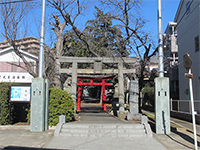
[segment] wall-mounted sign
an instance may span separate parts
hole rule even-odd
[[[31,96],[31,87],[29,86],[22,86],[18,85],[20,86],[11,86],[11,92],[10,101],[15,102],[30,102]]]

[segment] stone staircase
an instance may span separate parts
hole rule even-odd
[[[147,137],[147,135],[145,127],[143,124],[94,124],[72,123],[69,123],[65,124],[60,124],[60,128],[58,127],[60,129],[56,129],[57,131],[55,132],[58,132],[53,135],[57,136],[74,137],[94,137],[92,138],[101,137],[124,137]]]

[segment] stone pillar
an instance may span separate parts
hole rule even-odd
[[[32,78],[31,97],[31,110],[30,131],[33,132],[43,132],[45,129],[45,104],[46,106],[45,98],[46,94],[45,87],[45,80],[42,78],[34,78],[33,80]]]
[[[119,62],[118,65],[118,81],[119,87],[118,85],[119,91],[118,89],[119,93],[119,117],[122,118],[123,118],[124,112],[124,84],[123,79],[124,81],[123,76],[123,62]]]
[[[130,91],[129,102],[129,108],[130,106],[129,113],[127,115],[127,120],[140,120],[142,116],[142,114],[139,114],[139,88],[137,79],[133,80],[130,81],[130,86],[129,93]]]
[[[127,86],[126,88],[127,90],[128,91],[130,88],[130,80],[127,76],[126,78],[127,84],[126,82]],[[125,94],[126,98],[126,102],[124,103],[128,104],[129,98],[129,93],[127,91],[126,96]]]
[[[71,95],[76,105],[76,99],[77,85],[77,62],[73,62],[72,65],[72,80],[71,91]],[[75,104],[74,110],[76,111],[76,106]]]
[[[169,78],[165,77],[158,77],[154,79],[155,85],[155,113],[156,129],[156,133],[159,134],[170,134],[170,115],[169,98]]]

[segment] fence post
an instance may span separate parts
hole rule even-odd
[[[173,104],[172,99],[171,97],[170,102],[171,102],[170,109],[172,112]]]
[[[179,111],[179,106],[180,108],[179,104],[180,106],[180,100],[177,101],[178,103],[177,102],[178,106],[178,113]]]

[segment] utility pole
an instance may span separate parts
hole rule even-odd
[[[30,131],[33,132],[42,132],[48,130],[48,113],[49,89],[49,83],[48,79],[44,79],[43,77],[43,73],[44,55],[44,35],[45,17],[45,5],[46,0],[43,0],[42,9],[41,29],[40,46],[39,68],[39,77],[37,78],[32,79],[32,85],[31,90],[32,88],[31,99],[31,112]]]
[[[169,93],[169,78],[165,77],[164,76],[164,72],[163,53],[163,40],[162,35],[163,37],[162,28],[162,23],[161,4],[161,0],[158,0],[158,42],[159,60],[159,77],[155,78],[154,83],[155,81],[155,111],[156,129],[156,133],[159,134],[170,134],[170,117],[169,98],[170,98]]]
[[[159,77],[164,77],[164,73],[163,58],[163,39],[162,35],[163,37],[162,33],[163,35],[162,30],[163,30],[162,27],[162,19],[161,4],[161,0],[158,0],[158,44],[159,60]]]
[[[43,78],[43,69],[44,55],[44,34],[45,20],[45,11],[46,3],[45,5],[46,1],[47,0],[43,0],[42,9],[42,14],[41,29],[40,44],[40,50],[39,65],[39,78]]]

